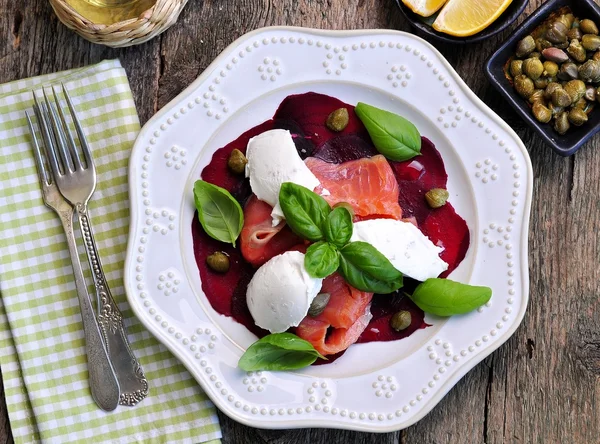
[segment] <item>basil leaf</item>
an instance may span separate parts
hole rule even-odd
[[[320,241],[309,246],[306,252],[304,260],[304,267],[310,276],[316,278],[324,278],[335,272],[339,265],[339,254],[335,246],[327,242]]]
[[[425,312],[440,316],[449,316],[467,313],[483,305],[489,301],[492,295],[492,291],[490,287],[477,286],[473,286],[445,279],[435,278],[430,278],[417,286],[411,297],[414,303]]]
[[[359,102],[355,108],[356,113],[366,128],[377,150],[387,158],[396,161],[402,161],[410,159],[420,154],[421,148],[421,136],[415,125],[406,119],[396,114]]]
[[[210,237],[223,242],[230,243],[235,247],[235,242],[241,232],[244,222],[243,211],[240,205],[227,190],[199,179],[194,185],[194,197],[199,219],[202,226],[205,231]]]
[[[349,242],[353,232],[352,216],[346,208],[342,207],[335,207],[327,218],[327,223],[325,224],[324,231],[325,239],[329,242],[340,248]]]
[[[302,368],[312,364],[317,358],[327,359],[314,349],[310,342],[306,341],[291,333],[277,333],[268,335],[257,341],[249,347],[239,360],[238,365],[243,371],[276,370],[292,370]]]
[[[311,241],[318,241],[324,238],[323,230],[327,217],[331,210],[330,206],[323,198],[312,191],[302,186],[290,182],[286,182],[282,184],[279,195],[279,202],[289,227],[297,234],[302,237]]]
[[[340,251],[340,266],[338,271],[350,285],[359,290],[369,292],[384,294],[390,293],[402,287],[403,283],[403,276],[390,262],[387,258],[370,244],[363,242],[352,242],[344,246]]]

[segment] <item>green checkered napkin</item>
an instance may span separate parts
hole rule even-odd
[[[218,442],[221,435],[214,407],[188,372],[136,319],[126,301],[122,279],[129,224],[127,175],[130,150],[139,131],[139,122],[126,75],[118,61],[107,61],[91,67],[0,85],[0,362],[13,435],[16,443],[47,442],[63,443],[80,441],[97,442]],[[31,88],[57,81],[63,81],[72,96],[93,150],[98,176],[98,186],[90,204],[99,249],[113,293],[125,318],[132,346],[145,371],[150,387],[150,395],[135,407],[119,407],[112,413],[102,412],[92,400],[88,385],[87,363],[79,308],[65,236],[58,218],[53,211],[44,206],[36,172],[24,111],[31,108]]]

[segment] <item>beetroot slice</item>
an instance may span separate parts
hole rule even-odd
[[[291,132],[299,154],[303,159],[311,155],[328,162],[338,163],[372,156],[377,153],[364,127],[354,112],[354,107],[329,96],[313,93],[288,96],[281,104],[273,119],[252,128],[224,147],[216,151],[210,163],[202,171],[202,179],[227,189],[243,204],[252,193],[244,176],[231,173],[227,166],[228,158],[234,147],[245,153],[248,140],[265,131],[275,128],[287,129]],[[463,259],[469,246],[469,231],[465,222],[449,203],[440,209],[432,210],[428,206],[423,195],[432,188],[446,188],[447,176],[441,156],[430,141],[423,137],[421,155],[406,162],[390,162],[400,186],[399,202],[406,218],[414,218],[422,232],[436,244],[446,248],[441,256],[449,265],[449,270],[441,276],[449,274]],[[192,227],[195,256],[202,282],[202,288],[213,308],[221,314],[232,317],[259,337],[269,333],[254,324],[246,303],[246,289],[255,269],[243,260],[239,249],[212,239],[203,230],[195,216]],[[423,312],[399,292],[391,295],[374,295],[372,306],[373,318],[357,342],[386,341],[397,340],[408,336],[418,329],[427,327]],[[335,133],[325,127],[326,116],[342,106],[349,110],[349,125],[341,132]],[[230,270],[225,274],[217,274],[206,266],[206,257],[216,251],[223,251],[230,256]],[[411,311],[412,322],[409,328],[401,332],[394,331],[389,324],[391,316],[399,310]],[[415,284],[406,278],[406,288],[401,290],[409,291]],[[323,363],[332,362],[344,353],[339,353]]]

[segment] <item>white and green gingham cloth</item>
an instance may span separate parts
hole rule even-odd
[[[107,61],[91,67],[0,85],[0,363],[12,432],[16,443],[52,442],[183,443],[218,442],[221,435],[215,408],[186,369],[138,321],[127,304],[122,281],[129,222],[128,205],[128,161],[133,143],[139,131],[139,121],[125,72],[118,61]],[[44,205],[36,172],[24,111],[32,106],[31,88],[62,80],[72,95],[92,148],[98,175],[98,186],[90,204],[99,249],[111,289],[125,318],[131,344],[144,369],[149,382],[149,396],[133,408],[120,406],[112,413],[102,412],[91,398],[88,383],[87,363],[79,307],[66,240],[58,216]]]

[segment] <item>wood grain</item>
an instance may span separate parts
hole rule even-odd
[[[240,425],[220,414],[225,443],[313,444],[339,442],[358,444],[435,443],[559,443],[600,443],[600,138],[595,138],[573,157],[566,159],[555,156],[509,107],[487,82],[482,71],[483,63],[496,46],[511,33],[511,28],[483,43],[461,47],[435,44],[477,95],[513,127],[530,151],[535,179],[530,238],[531,300],[523,324],[509,341],[464,377],[426,418],[404,431],[380,435],[319,429],[279,431],[265,431]],[[191,0],[176,26],[158,38],[141,46],[119,50],[111,50],[90,44],[67,30],[57,21],[45,0],[14,1],[0,0],[0,82],[81,66],[117,56],[127,69],[141,120],[145,122],[196,78],[227,45],[244,33],[263,26],[292,25],[329,29],[389,28],[411,31],[392,0]],[[0,444],[12,443],[5,404],[0,405]],[[531,0],[523,19],[544,1]]]

